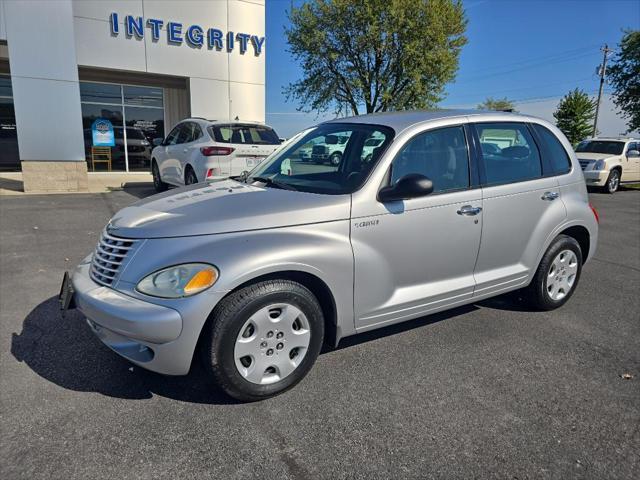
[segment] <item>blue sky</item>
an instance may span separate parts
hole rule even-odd
[[[459,72],[455,81],[447,86],[447,97],[441,102],[442,107],[474,107],[488,96],[509,98],[517,102],[519,110],[526,113],[527,107],[540,116],[549,117],[558,99],[574,87],[579,87],[591,94],[597,93],[598,83],[596,68],[602,58],[600,47],[607,42],[610,47],[616,47],[625,28],[640,29],[640,0],[469,0],[464,2],[468,20],[467,34],[468,44],[462,49]],[[267,67],[267,122],[276,128],[281,136],[287,136],[325,117],[296,112],[297,103],[287,101],[282,92],[283,87],[300,77],[301,70],[287,51],[284,27],[288,22],[286,12],[291,7],[291,0],[266,0]],[[612,111],[605,116],[602,130],[609,134],[619,133],[623,124]],[[611,110],[610,100],[606,99],[605,109]]]

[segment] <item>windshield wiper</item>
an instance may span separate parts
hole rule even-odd
[[[252,176],[250,177],[252,181],[257,181],[265,183],[267,185],[286,190],[297,191],[296,188],[288,184],[275,180],[271,177]]]

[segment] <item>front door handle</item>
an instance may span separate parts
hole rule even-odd
[[[480,207],[474,207],[470,205],[465,205],[460,208],[457,212],[459,215],[472,216],[478,215],[482,210],[482,208]]]
[[[543,200],[553,201],[559,197],[559,194],[556,192],[548,191],[543,194],[541,198]]]
[[[183,150],[184,153],[187,153],[188,151],[187,147],[186,149],[185,147]]]

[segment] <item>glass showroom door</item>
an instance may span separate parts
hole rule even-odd
[[[10,76],[0,75],[0,170],[7,171],[15,171],[20,170],[20,165],[14,107],[13,103],[11,81]]]
[[[164,138],[164,120],[163,89],[158,87],[144,87],[123,85],[124,113],[126,126],[128,161],[129,171],[150,171],[151,152],[154,138]]]
[[[111,84],[80,82],[80,87],[85,155],[89,172],[126,171],[126,159],[123,126],[124,128],[121,85]],[[111,142],[104,142],[100,136],[96,136],[96,131],[97,120],[102,128],[112,127],[113,133],[112,138],[109,134],[106,138],[111,138]]]
[[[164,100],[163,89],[159,87],[146,87],[116,84],[89,82],[80,82],[85,148],[85,152],[89,171],[150,171],[151,152],[153,148],[153,138],[164,138]],[[113,129],[113,145],[105,148],[102,143],[96,141],[96,120],[103,128],[110,125]]]

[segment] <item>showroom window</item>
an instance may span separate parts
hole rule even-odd
[[[82,108],[85,150],[85,154],[89,171],[149,171],[154,138],[164,138],[164,97],[162,88],[89,82],[80,82],[80,91]]]
[[[20,162],[18,148],[17,133],[12,92],[11,78],[7,75],[0,75],[0,170],[5,171],[15,171],[20,170]]]

